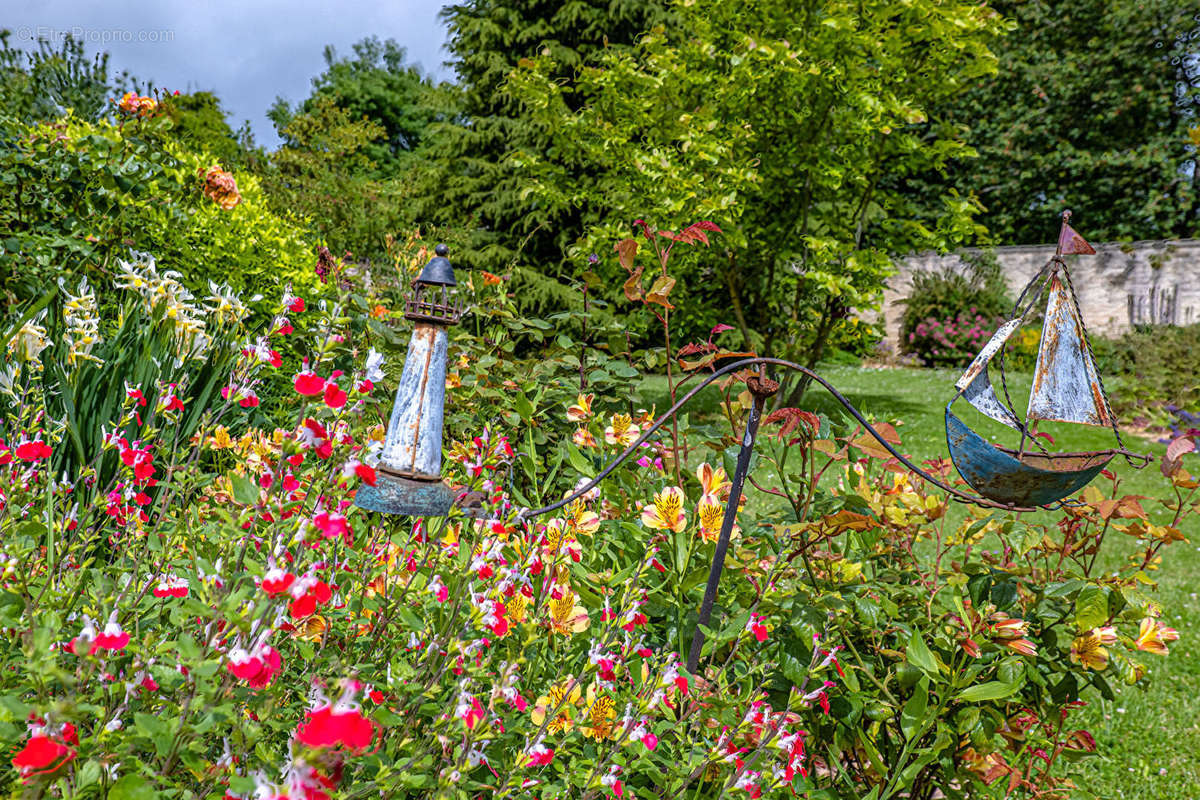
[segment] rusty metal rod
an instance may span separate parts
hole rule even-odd
[[[715,599],[744,484],[748,474],[753,450],[767,394],[755,393],[754,400],[742,439],[734,474],[718,540],[716,544],[705,591],[699,611],[699,616],[692,640],[687,663],[687,671],[694,674],[698,666],[705,638],[702,626],[708,626]]]
[[[561,508],[590,491],[640,448],[648,439],[699,392],[720,378],[733,372],[755,366],[774,365],[798,372],[821,384],[893,457],[924,480],[947,492],[959,501],[1006,511],[1031,511],[1036,509],[1001,504],[983,497],[965,492],[938,479],[916,465],[899,452],[876,431],[859,411],[829,382],[813,370],[796,363],[772,357],[753,357],[731,363],[717,370],[694,387],[644,431],[641,436],[608,464],[598,474],[579,489],[556,502],[539,508],[522,511],[517,515],[521,519],[529,519]]]

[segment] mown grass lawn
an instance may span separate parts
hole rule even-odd
[[[1167,658],[1150,660],[1152,668],[1145,686],[1123,688],[1111,704],[1094,695],[1076,720],[1095,735],[1101,755],[1088,761],[1085,787],[1100,797],[1116,800],[1195,800],[1200,797],[1200,655],[1195,621],[1200,618],[1196,575],[1200,572],[1200,537],[1194,527],[1183,530],[1190,540],[1165,549],[1162,568],[1156,575],[1165,618],[1181,634]],[[943,412],[959,373],[947,370],[889,369],[831,366],[818,370],[868,417],[897,424],[904,452],[918,461],[947,456]],[[1056,438],[1055,449],[1073,451],[1113,447],[1111,430],[1061,425],[1044,428]],[[1170,490],[1154,463],[1138,472],[1118,458],[1109,465],[1122,477],[1122,491],[1152,498]],[[1008,430],[963,406],[955,408],[981,434],[1006,442]],[[637,389],[641,401],[667,408],[665,377],[648,377]],[[812,388],[801,405],[837,417],[842,409],[821,387]],[[1114,568],[1123,562],[1131,546],[1121,536],[1108,538],[1101,563]],[[1009,375],[1009,390],[1018,409],[1022,408],[1031,383],[1028,375]],[[1125,441],[1130,450],[1163,453],[1163,445],[1127,432]],[[709,396],[699,400],[700,414],[715,413],[720,395],[714,388]],[[1120,391],[1119,381],[1112,380],[1109,391]],[[1156,505],[1149,500],[1143,503],[1149,511]],[[1037,512],[1049,521],[1051,512]],[[952,505],[952,513],[963,513]]]

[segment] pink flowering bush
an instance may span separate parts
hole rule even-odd
[[[925,366],[938,367],[955,367],[967,365],[987,342],[1005,320],[1002,316],[989,317],[973,311],[968,311],[943,319],[929,317],[915,324],[903,344],[906,351],[917,355]]]
[[[782,408],[764,423],[758,480],[767,503],[732,497],[725,456],[740,438],[747,404],[742,375],[724,384],[726,428],[699,423],[646,440],[643,456],[551,515],[526,519],[521,510],[560,499],[646,431],[654,414],[603,392],[602,377],[581,393],[579,365],[517,362],[503,295],[479,336],[458,339],[447,381],[451,420],[445,474],[478,515],[421,520],[367,514],[353,504],[356,490],[381,479],[377,465],[402,353],[379,328],[388,300],[334,279],[323,296],[272,298],[278,312],[251,331],[241,319],[219,332],[230,359],[209,391],[126,366],[115,408],[86,441],[75,416],[47,412],[62,400],[54,376],[72,348],[47,320],[9,335],[13,356],[0,383],[0,747],[6,755],[4,788],[34,796],[228,798],[438,797],[459,798],[841,797],[1068,796],[1072,759],[1097,748],[1087,732],[1065,721],[1082,698],[1137,682],[1177,638],[1146,591],[1149,572],[1193,509],[1196,484],[1178,459],[1163,469],[1177,491],[1162,519],[1116,491],[1087,490],[1055,525],[1039,526],[982,513],[950,525],[946,497],[926,491],[860,431],[834,431],[828,418]],[[684,666],[724,507],[743,503],[698,670]],[[1102,539],[1119,533],[1137,542],[1136,559],[1116,575],[1092,572]],[[258,388],[268,381],[292,387],[286,402],[262,416]],[[527,369],[546,377],[526,391]]]

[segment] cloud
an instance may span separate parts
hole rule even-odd
[[[12,44],[31,48],[39,36],[56,42],[69,32],[84,41],[89,53],[110,52],[110,69],[126,70],[139,79],[170,90],[211,91],[219,97],[235,128],[248,119],[259,143],[272,147],[279,141],[265,114],[278,95],[294,103],[308,96],[312,78],[324,70],[323,48],[332,44],[340,54],[349,54],[354,43],[366,37],[393,38],[408,51],[409,61],[440,80],[452,76],[444,66],[446,29],[437,16],[442,4],[434,0],[395,0],[383,3],[358,0],[337,3],[302,0],[251,2],[244,0],[215,0],[205,3],[172,3],[153,0],[96,3],[85,0],[42,0],[9,6],[2,25],[13,31]]]

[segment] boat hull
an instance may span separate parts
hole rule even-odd
[[[987,441],[966,426],[947,406],[945,415],[947,442],[953,463],[964,480],[981,495],[998,502],[1018,507],[1047,506],[1067,497],[1089,483],[1113,457],[1112,451],[1057,454],[1026,453],[1020,456],[1013,451],[1000,448]]]

